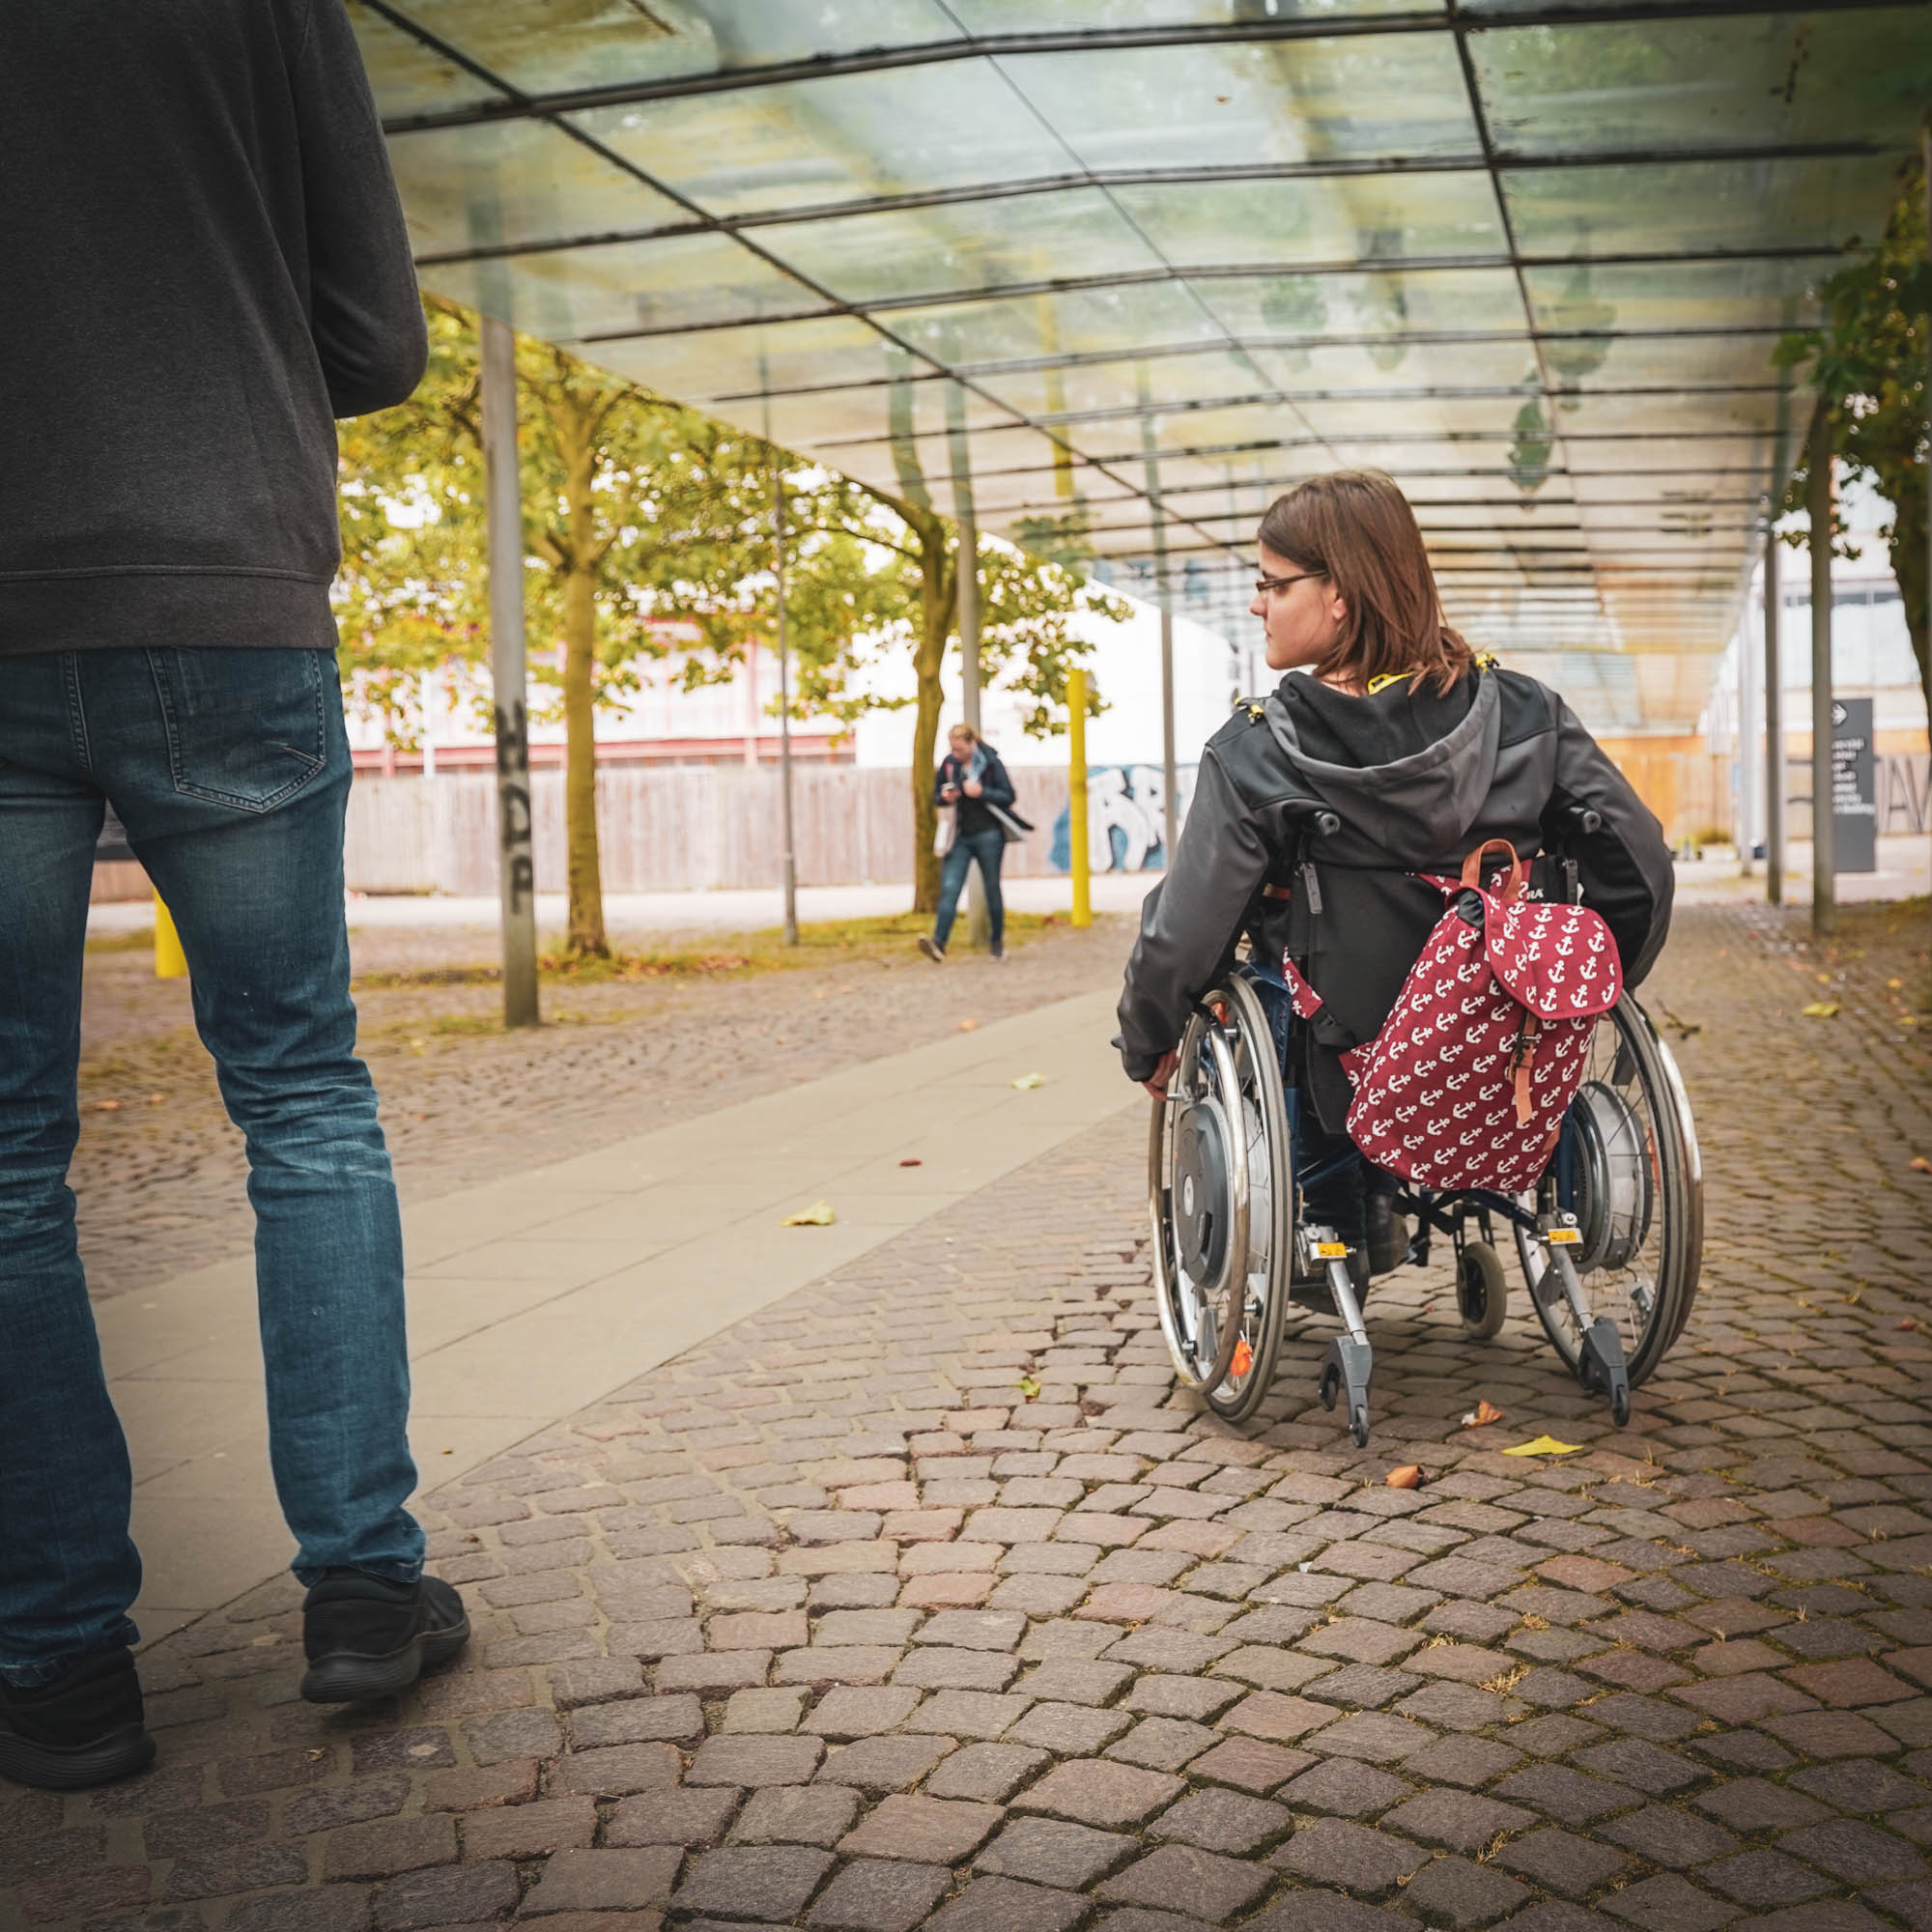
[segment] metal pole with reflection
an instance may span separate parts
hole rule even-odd
[[[1784,880],[1786,764],[1781,677],[1781,590],[1779,561],[1780,546],[1775,529],[1776,502],[1774,498],[1764,558],[1763,671],[1765,798],[1766,902],[1775,905],[1782,904]]]
[[[518,450],[515,333],[509,325],[486,314],[481,320],[481,393],[494,723],[495,730],[505,1027],[526,1027],[540,1024],[527,722],[523,512]]]
[[[1143,370],[1140,384],[1146,488],[1151,514],[1151,539],[1156,595],[1159,603],[1160,636],[1163,797],[1163,867],[1172,869],[1178,838],[1178,814],[1175,708],[1173,614],[1170,607],[1166,532],[1161,500],[1157,445],[1147,380]]]
[[[1807,503],[1811,603],[1811,728],[1813,880],[1812,929],[1820,936],[1833,931],[1835,923],[1835,852],[1832,640],[1833,633],[1832,537],[1833,512],[1833,439],[1830,408],[1821,396],[1813,420],[1807,461]]]
[[[957,623],[961,656],[962,704],[965,721],[977,734],[981,731],[980,608],[977,538],[977,522],[963,394],[958,384],[947,384],[948,436],[958,546],[956,572]],[[990,946],[990,915],[985,896],[969,867],[965,890],[969,942],[977,949]]]

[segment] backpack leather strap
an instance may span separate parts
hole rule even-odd
[[[1520,897],[1524,883],[1523,867],[1511,841],[1499,838],[1487,840],[1465,857],[1461,875],[1461,885],[1465,888],[1480,889],[1483,859],[1494,848],[1508,855],[1510,866],[1509,881],[1502,895],[1506,902]]]

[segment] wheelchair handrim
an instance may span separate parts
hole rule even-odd
[[[1279,1343],[1289,1244],[1281,1233],[1281,1216],[1291,1184],[1285,1135],[1268,1133],[1264,1117],[1283,1118],[1279,1069],[1265,1013],[1248,984],[1236,978],[1209,993],[1183,1035],[1180,1061],[1167,1100],[1154,1102],[1150,1132],[1150,1201],[1157,1312],[1179,1381],[1199,1393],[1223,1419],[1243,1420],[1261,1404],[1272,1380]],[[1206,1362],[1201,1300],[1179,1256],[1175,1215],[1174,1132],[1186,1095],[1197,1086],[1204,1046],[1231,1126],[1231,1151],[1243,1197],[1228,1240],[1227,1264],[1214,1288],[1234,1321],[1206,1324],[1212,1331],[1213,1360]],[[1233,1368],[1243,1338],[1249,1344],[1243,1369]]]

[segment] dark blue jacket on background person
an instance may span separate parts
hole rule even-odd
[[[328,591],[339,556],[334,421],[405,401],[423,375],[427,343],[409,242],[376,109],[342,0],[60,0],[5,7],[0,70],[0,656],[128,646],[336,648]]]
[[[989,804],[1011,810],[1016,796],[1012,782],[997,753],[982,740],[978,749],[984,754],[984,765],[980,776],[982,795],[977,799],[966,795],[963,788],[970,765],[949,753],[938,768],[933,793],[934,804],[942,807],[949,803],[942,795],[949,786],[958,788],[956,833],[962,838],[979,832],[1003,829],[988,808]]]

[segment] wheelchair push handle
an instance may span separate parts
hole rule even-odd
[[[1329,809],[1311,802],[1291,805],[1290,817],[1311,834],[1321,837],[1332,837],[1342,829],[1342,819],[1338,813]]]

